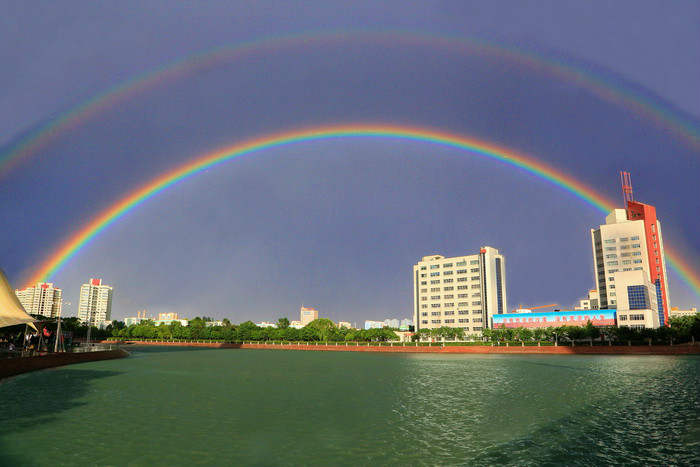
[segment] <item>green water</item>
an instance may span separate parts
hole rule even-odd
[[[132,358],[82,364],[27,374],[0,382],[0,466],[417,466],[700,465],[700,358],[693,356],[672,357],[371,354],[362,353],[261,350],[134,348]]]

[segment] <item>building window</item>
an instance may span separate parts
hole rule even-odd
[[[471,285],[471,289],[480,289],[480,285],[478,284],[473,284],[475,285]]]
[[[645,318],[644,314],[630,314],[628,318],[632,321],[643,321]]]
[[[641,238],[638,236],[634,236],[630,237],[630,240],[635,241],[633,240],[638,240]]]
[[[431,316],[439,316],[442,314],[439,312],[431,312]]]
[[[444,291],[451,291],[455,288],[452,286],[447,286],[449,287],[444,287]]]
[[[454,310],[446,310],[444,313],[444,315],[449,316],[453,316],[455,314]]]
[[[427,285],[427,281],[421,281],[420,284],[423,285]]]
[[[439,292],[441,290],[440,287],[433,287],[429,290],[432,292]]]
[[[423,293],[426,293],[428,289],[426,288],[424,288],[420,290],[422,294]]]
[[[478,280],[481,278],[478,276],[473,276],[469,279],[474,280]]]
[[[624,242],[630,240],[626,237],[623,237],[619,239],[621,241],[619,242]]]
[[[641,246],[641,244],[634,244],[633,243],[632,248],[640,248]]]
[[[443,269],[444,268],[452,267],[453,265],[453,263],[446,263],[443,265]]]
[[[627,320],[627,316],[625,315],[620,315],[619,317],[619,321],[625,321]]]
[[[479,264],[479,260],[471,260],[470,263],[470,265],[477,265]]]
[[[421,273],[420,276],[421,278],[425,278],[426,276],[426,274],[425,273]]]
[[[458,305],[458,307],[463,307],[464,305],[464,307],[468,306],[468,302],[459,302]]]
[[[436,265],[432,265],[431,264],[430,269],[438,269],[440,267],[437,263]]]
[[[477,309],[472,311],[472,314],[481,314],[483,313],[481,309]]]
[[[457,289],[460,290],[464,290],[468,288],[468,286],[466,285],[461,285],[457,286]]]
[[[422,303],[421,308],[427,308],[427,304],[423,304]]]
[[[475,322],[481,322],[484,320],[481,318],[473,318],[472,321]]]
[[[469,314],[468,310],[458,310],[458,314],[461,315],[467,315]]]
[[[447,324],[453,323],[456,321],[453,319],[446,319],[444,322]]]
[[[440,276],[440,272],[431,272],[430,275],[431,277]]]
[[[616,247],[607,247],[606,246],[605,251],[616,251]]]
[[[438,302],[437,304],[433,303],[432,305],[431,303],[431,308],[440,308],[441,305]]]
[[[464,282],[468,280],[468,278],[466,277],[461,277],[456,280],[459,282]]]
[[[427,317],[428,313],[426,312],[421,312],[421,316],[423,317]]]
[[[479,272],[479,268],[474,268],[470,269],[470,272],[475,273]]]
[[[467,262],[465,261],[460,261],[456,263],[457,268],[458,267],[462,266],[466,266]]]
[[[420,270],[425,270],[428,268],[426,266],[422,266],[421,265]]]
[[[605,258],[608,259],[617,258],[617,254],[609,254],[605,255]]]
[[[467,273],[467,270],[465,269],[459,269],[455,272],[457,272],[457,274],[463,274]]]
[[[428,298],[424,296],[419,299],[422,301],[426,301],[427,299]]]
[[[603,242],[607,244],[612,244],[616,243],[616,241],[613,237],[613,239],[607,239]]]
[[[467,318],[462,318],[458,319],[458,322],[461,323],[468,323],[469,321],[469,319]]]
[[[443,283],[453,283],[454,281],[454,279],[450,278],[449,279],[445,279],[444,278]]]
[[[433,300],[438,300],[442,297],[439,295],[434,295],[430,297],[432,301]]]
[[[436,284],[440,284],[440,280],[431,280],[430,283],[432,285]]]
[[[452,275],[453,273],[453,271],[445,271],[444,270],[443,275]]]
[[[473,297],[480,297],[480,292],[475,292],[477,293],[473,293],[472,296]]]
[[[454,295],[452,294],[448,294],[450,295],[444,295],[444,299],[450,299],[454,298]]]
[[[458,294],[458,298],[467,298],[468,296],[468,294],[466,293],[460,293],[462,294]]]
[[[445,306],[448,307],[453,307],[454,305],[454,303],[445,303]]]
[[[425,324],[426,326],[428,324],[428,320],[423,320],[422,319],[421,324]]]
[[[473,331],[482,331],[482,327],[480,326],[479,327],[475,327],[474,326]]]
[[[472,305],[480,305],[482,304],[481,301],[474,301],[473,300]]]
[[[441,324],[441,320],[437,319],[439,320],[432,320],[431,323],[434,324]]]

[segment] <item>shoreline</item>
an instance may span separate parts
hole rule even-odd
[[[400,345],[390,346],[353,345],[349,346],[340,343],[336,344],[292,344],[250,343],[242,344],[207,342],[169,342],[137,341],[122,341],[123,344],[132,345],[186,347],[219,348],[238,349],[324,351],[403,353],[471,354],[547,354],[570,355],[700,355],[700,345],[681,345],[595,346],[582,345],[576,346],[404,346]],[[103,341],[112,343],[114,341]]]
[[[121,347],[116,349],[86,352],[72,353],[50,353],[43,355],[9,358],[0,360],[0,380],[5,378],[39,370],[81,363],[127,357],[131,354]]]

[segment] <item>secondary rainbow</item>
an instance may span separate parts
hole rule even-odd
[[[41,265],[28,281],[28,285],[48,280],[52,276],[92,240],[113,223],[158,193],[193,175],[234,158],[255,154],[274,148],[314,141],[355,138],[380,138],[428,143],[464,150],[476,155],[493,159],[529,173],[568,192],[604,213],[613,209],[613,202],[569,176],[529,156],[484,141],[426,128],[372,124],[317,127],[269,135],[246,141],[200,156],[189,162],[159,176],[115,203],[88,223],[61,246]],[[700,298],[700,276],[672,250],[666,249],[670,265]]]
[[[349,31],[327,31],[270,37],[259,40],[225,45],[186,56],[139,74],[82,102],[45,123],[19,140],[0,155],[0,176],[7,174],[12,168],[54,139],[131,96],[157,86],[186,73],[199,71],[216,64],[235,61],[298,47],[326,46],[339,43],[388,42],[403,45],[415,45],[455,51],[462,53],[496,57],[580,86],[602,99],[625,108],[645,118],[679,138],[696,151],[700,148],[700,135],[696,123],[688,121],[662,105],[656,100],[613,83],[564,61],[540,55],[511,46],[464,37],[458,37],[407,31],[374,31],[353,30]]]

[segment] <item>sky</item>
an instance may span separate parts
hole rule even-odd
[[[700,271],[699,190],[700,62],[700,7],[696,1],[496,1],[440,2],[158,2],[1,1],[0,5],[0,161],[1,197],[0,267],[15,287],[22,287],[42,263],[95,216],[160,174],[221,148],[291,130],[347,124],[408,126],[441,131],[503,147],[532,157],[621,205],[619,170],[631,170],[636,200],[657,206],[666,244],[682,254],[696,276]],[[114,222],[48,279],[64,291],[65,315],[76,315],[79,286],[94,277],[114,287],[113,318],[174,311],[184,317],[209,316],[239,322],[297,318],[301,304],[317,308],[322,317],[359,323],[367,319],[408,318],[412,313],[412,265],[427,255],[461,256],[478,253],[480,246],[493,246],[506,256],[508,308],[556,303],[562,308],[572,307],[595,285],[589,231],[604,222],[604,213],[544,179],[473,153],[434,144],[367,137],[304,142],[266,150],[216,166],[162,191]],[[669,280],[671,305],[685,308],[699,305],[699,295],[673,271]]]

